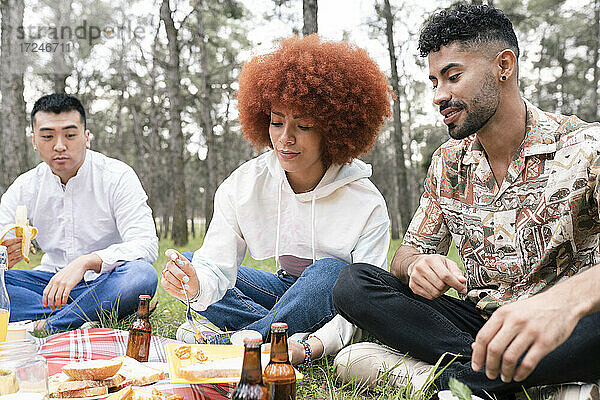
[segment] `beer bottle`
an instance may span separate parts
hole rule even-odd
[[[152,329],[149,320],[149,304],[151,297],[148,295],[139,295],[139,304],[136,318],[131,324],[129,332],[129,336],[126,355],[135,359],[141,362],[147,362],[148,360]]]
[[[241,378],[232,395],[232,400],[267,400],[267,389],[263,382],[262,376],[261,357],[261,350],[262,338],[244,338],[244,346],[245,346]]]
[[[269,400],[294,400],[296,397],[296,380],[295,371],[289,360],[287,340],[287,334],[288,324],[279,322],[271,324],[271,346],[270,361],[266,367],[264,373],[264,380],[268,388]]]

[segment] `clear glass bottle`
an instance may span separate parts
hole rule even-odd
[[[0,342],[4,342],[6,339],[8,324],[10,316],[10,303],[7,291],[5,284],[4,275],[5,271],[8,270],[8,260],[7,251],[6,247],[0,245]]]
[[[29,340],[19,340],[17,341],[8,341],[0,344],[0,400],[44,400],[48,399],[48,371],[47,362],[45,358],[37,353],[37,348],[34,342]]]

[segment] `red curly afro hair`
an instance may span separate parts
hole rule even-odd
[[[367,154],[372,148],[385,118],[391,116],[390,99],[392,92],[385,76],[364,50],[344,42],[324,42],[314,33],[303,38],[292,37],[282,41],[275,52],[255,57],[244,65],[239,78],[238,105],[240,121],[245,138],[258,148],[272,147],[268,131],[272,104],[283,104],[312,119],[324,132],[323,144],[324,148],[323,162],[343,165],[362,154]]]

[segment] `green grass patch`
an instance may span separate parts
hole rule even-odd
[[[351,383],[343,383],[336,381],[332,367],[333,357],[326,357],[314,363],[305,374],[304,380],[298,382],[298,399],[307,399],[314,400],[319,399],[340,400],[363,399],[411,399],[407,392],[383,382],[374,389],[368,389],[363,386]],[[183,303],[167,294],[159,284],[155,297],[159,300],[157,306],[150,319],[154,335],[170,338],[175,338],[177,327],[185,321],[185,307]],[[100,324],[104,327],[127,330],[133,319],[134,315],[119,319],[113,312],[108,315],[104,315]],[[252,259],[249,254],[245,254],[244,265],[263,269],[271,272],[275,272],[275,263],[273,258],[260,261]],[[162,271],[168,259],[164,256],[165,249],[174,248],[171,240],[161,239],[159,243],[159,254],[158,259],[154,265],[159,275]],[[187,246],[177,249],[181,252],[194,251],[201,246],[203,238],[199,236],[191,239]],[[17,264],[16,268],[29,268],[40,264],[41,254],[32,255],[29,265],[23,261]],[[388,265],[402,241],[396,240],[391,243],[388,253]],[[453,244],[448,257],[454,260],[462,267],[456,248]],[[432,396],[429,395],[421,398],[427,399]],[[456,292],[448,294],[456,296]]]

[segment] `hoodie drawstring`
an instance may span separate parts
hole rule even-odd
[[[278,200],[277,223],[277,227],[275,251],[275,269],[278,270],[279,263],[278,260],[279,253],[280,231],[280,227],[281,205],[281,196],[283,181],[284,180],[280,179],[278,190]]]
[[[312,255],[312,259],[313,265],[316,261],[316,259],[315,252],[316,254],[315,243],[315,234],[316,236],[315,227],[315,206],[316,196],[317,195],[313,194],[311,202],[311,235]]]

